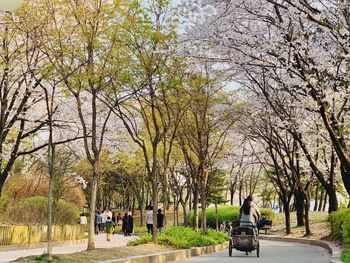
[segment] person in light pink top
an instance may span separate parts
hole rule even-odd
[[[149,205],[148,210],[146,213],[146,220],[147,230],[149,234],[153,234],[153,208],[154,207],[150,206]]]

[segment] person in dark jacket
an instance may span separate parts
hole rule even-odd
[[[95,235],[98,235],[99,231],[98,224],[98,211],[96,211],[95,214],[94,221],[94,225]]]
[[[131,211],[130,213],[129,211],[127,217],[126,221],[125,232],[125,236],[131,236],[131,234],[133,231],[133,219]]]
[[[159,232],[162,232],[162,229],[164,225],[164,214],[162,214],[162,210],[160,209],[158,209],[157,212],[157,227]]]
[[[122,220],[122,231],[124,234],[124,236],[126,236],[126,232],[127,218],[128,216],[126,212]]]
[[[118,213],[114,212],[112,214],[112,220],[114,223],[116,227],[117,225],[117,214]],[[116,228],[114,228],[113,236],[116,232]]]

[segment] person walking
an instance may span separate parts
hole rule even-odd
[[[131,233],[133,233],[133,219],[132,214],[129,210],[126,220],[125,229],[125,236],[131,236]]]
[[[99,228],[98,223],[99,225],[98,218],[99,218],[98,211],[95,211],[94,222],[94,227],[95,233],[97,236],[99,232]]]
[[[102,233],[103,229],[103,218],[102,213],[100,210],[98,213],[98,225],[99,233]]]
[[[146,213],[146,222],[147,230],[148,234],[153,234],[153,208],[154,207],[150,206],[149,205],[148,210]]]
[[[108,218],[107,216],[107,219],[104,225],[104,230],[106,234],[107,241],[110,241],[111,235],[114,231],[115,224],[114,223],[109,216]]]
[[[80,216],[80,224],[87,225],[87,219],[84,213],[81,213]]]
[[[106,208],[105,212],[106,218],[109,217],[112,219],[113,215],[111,211],[110,212],[109,208]]]
[[[117,218],[117,222],[118,226],[122,226],[122,217],[120,213],[118,213]]]
[[[115,226],[117,226],[117,213],[114,211],[112,214],[112,221],[114,222]],[[116,227],[114,229],[113,236],[116,232]]]
[[[128,214],[126,212],[124,216],[122,219],[122,231],[124,234],[125,237],[126,235],[126,227],[128,218]]]
[[[105,222],[106,224],[107,219],[106,212],[101,212],[100,217],[101,215],[102,226],[102,230],[106,229],[104,227]]]
[[[157,228],[159,232],[163,232],[162,231],[164,224],[164,214],[162,214],[162,209],[159,208],[157,211]]]

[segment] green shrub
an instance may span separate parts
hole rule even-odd
[[[341,253],[341,256],[340,257],[341,261],[346,263],[350,263],[350,248],[348,248],[344,249]]]
[[[203,234],[202,231],[196,231],[190,228],[180,227],[168,227],[164,232],[160,233],[158,239],[159,243],[164,245],[171,246],[178,248],[186,248],[204,246],[219,244],[225,243],[228,239],[228,235],[222,232],[213,230],[209,230],[207,234]],[[148,243],[152,240],[151,235],[145,234],[140,237],[134,240],[129,242],[128,245],[131,246]]]
[[[238,222],[239,220],[239,213],[240,207],[236,206],[225,205],[222,205],[218,206],[218,217],[219,225],[223,223],[225,220],[226,224],[228,222]],[[216,227],[215,218],[215,208],[210,207],[206,209],[207,226],[211,228],[215,228]],[[266,218],[275,221],[276,217],[275,214],[272,209],[268,208],[261,208],[260,211],[261,213],[266,215]],[[190,224],[193,222],[193,211],[190,211],[187,217]],[[199,210],[199,222],[201,218],[201,210]]]
[[[331,225],[331,230],[333,235],[340,237],[342,237],[344,243],[346,244],[350,244],[350,209],[341,209],[341,210],[334,212],[329,215],[328,219]]]
[[[332,213],[328,216],[328,221],[330,222],[331,226],[331,230],[333,235],[342,238],[344,244],[347,244],[346,248],[342,251],[340,259],[344,262],[349,263],[350,263],[350,247],[348,246],[350,243],[350,209],[344,208]]]
[[[148,243],[152,241],[152,235],[148,234],[144,234],[139,237],[135,239],[128,242],[127,245],[130,246],[135,246]]]

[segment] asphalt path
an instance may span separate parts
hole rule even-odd
[[[255,251],[247,254],[233,249],[232,257],[229,257],[228,250],[223,251],[211,254],[207,254],[202,256],[189,258],[182,261],[173,261],[173,263],[190,262],[213,263],[248,263],[252,262],[265,263],[330,263],[330,255],[327,250],[320,247],[302,244],[260,240],[260,256],[258,259]]]

